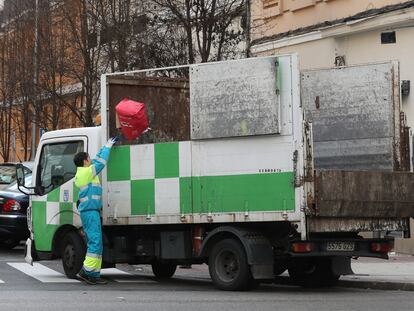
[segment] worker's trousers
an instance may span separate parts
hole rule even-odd
[[[99,278],[102,264],[102,255],[103,249],[102,236],[102,232],[100,214],[99,210],[89,210],[80,212],[80,215],[83,227],[83,230],[86,235],[87,241],[87,251],[83,265],[83,270],[89,277]]]

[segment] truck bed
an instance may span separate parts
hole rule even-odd
[[[315,194],[314,203],[309,220],[311,231],[323,231],[327,230],[346,231],[352,229],[372,230],[376,229],[387,230],[403,230],[408,223],[403,219],[414,216],[414,173],[410,172],[355,171],[327,170],[318,170],[315,174]]]

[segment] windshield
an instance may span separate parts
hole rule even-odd
[[[18,191],[18,186],[17,181],[15,181],[8,186],[3,190],[14,191]],[[25,184],[26,186],[30,186],[32,182],[32,175],[30,172],[30,174],[25,176]]]

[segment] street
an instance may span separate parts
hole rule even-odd
[[[118,265],[116,269],[104,269],[103,274],[108,281],[107,285],[89,286],[75,280],[69,280],[64,276],[60,260],[44,261],[35,264],[33,269],[23,263],[23,247],[19,247],[13,250],[0,250],[0,302],[1,310],[60,310],[170,310],[284,310],[297,311],[326,310],[376,310],[413,310],[414,299],[411,291],[386,291],[342,288],[342,287],[314,289],[306,289],[294,286],[275,284],[264,284],[250,292],[227,292],[216,290],[212,285],[205,266],[195,266],[191,269],[178,269],[174,279],[160,283],[155,280],[148,266],[138,266]]]

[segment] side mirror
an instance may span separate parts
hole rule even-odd
[[[16,177],[18,186],[25,187],[25,175],[24,168],[22,164],[17,164],[16,167]]]

